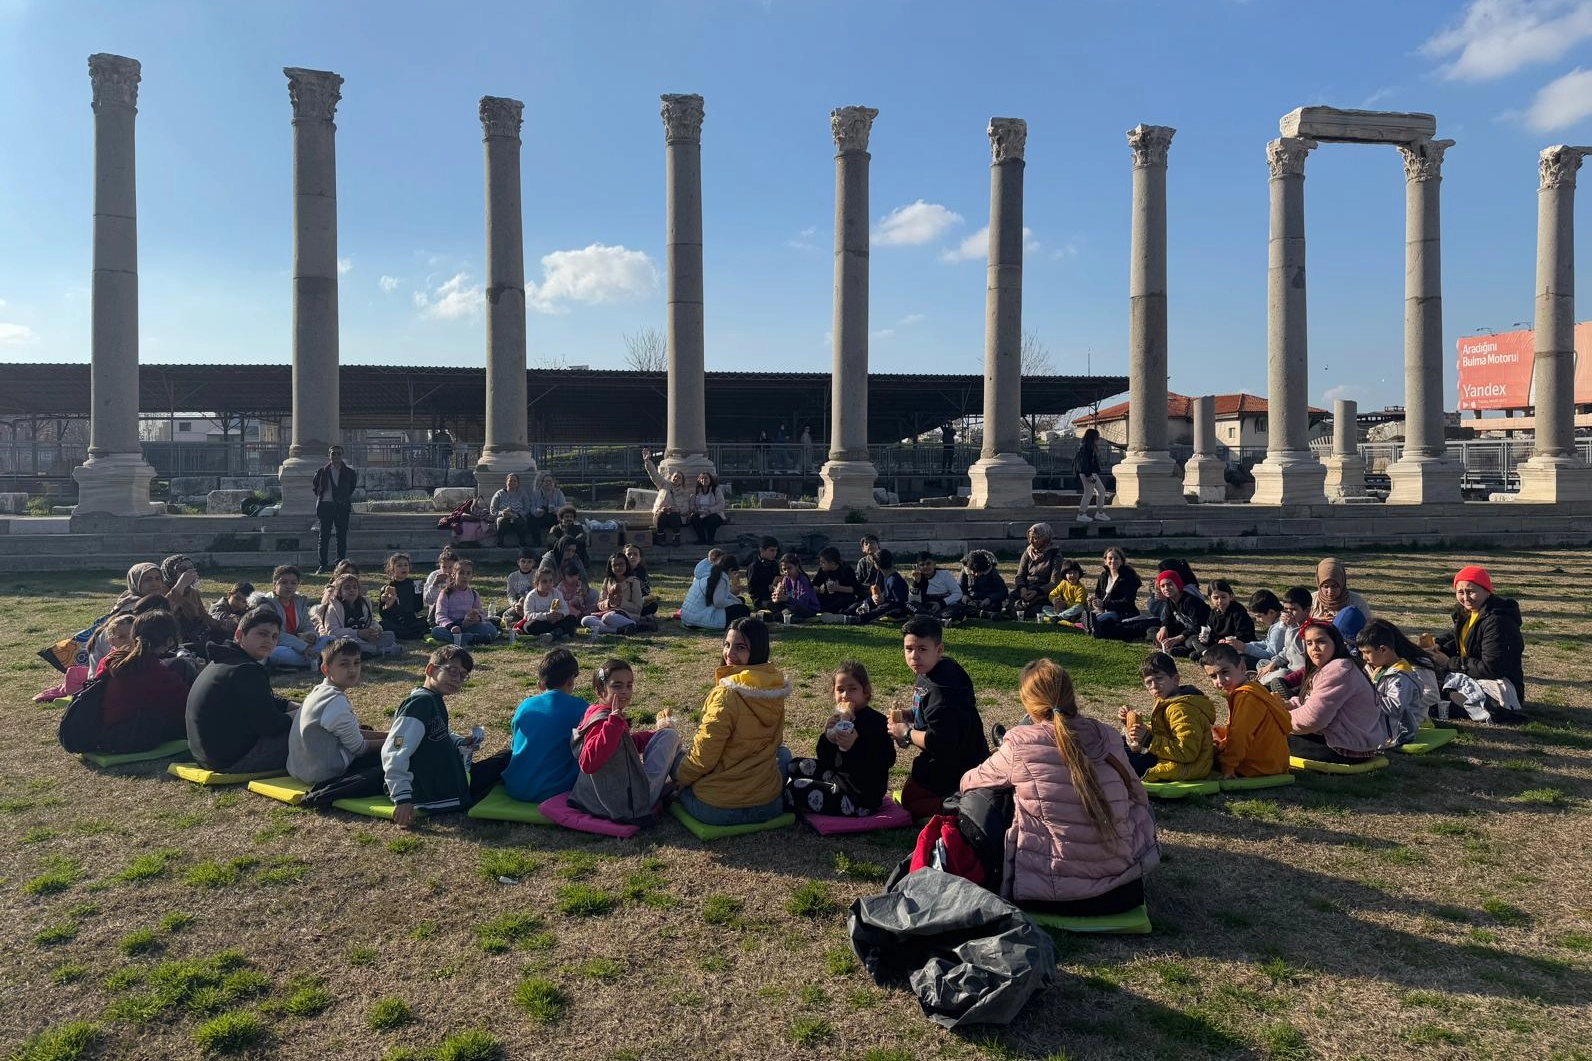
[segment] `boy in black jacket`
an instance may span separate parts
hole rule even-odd
[[[257,606],[238,622],[236,639],[208,646],[209,664],[200,671],[189,692],[186,708],[186,727],[190,748],[198,765],[217,772],[257,773],[275,770],[285,774],[289,733],[298,704],[273,694],[265,661],[277,646],[281,630],[281,617],[272,606]]]
[[[890,733],[900,747],[921,749],[903,789],[902,804],[917,820],[940,813],[944,798],[956,792],[963,774],[990,756],[971,680],[958,663],[944,655],[942,624],[935,618],[919,615],[902,625],[904,658],[916,677],[912,718],[891,721]]]
[[[854,613],[845,617],[845,622],[852,625],[865,624],[883,619],[898,619],[907,616],[910,589],[905,579],[894,569],[893,556],[890,550],[881,549],[875,556],[875,582],[868,588],[867,595]]]
[[[772,610],[772,586],[780,576],[779,566],[780,544],[776,538],[765,536],[759,541],[759,552],[750,562],[747,570],[746,589],[753,611]]]

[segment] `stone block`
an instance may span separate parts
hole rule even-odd
[[[407,485],[409,489],[423,490],[429,492],[443,486],[447,485],[447,475],[446,470],[433,467],[421,467],[417,466],[405,469],[408,480]]]
[[[245,499],[255,496],[255,491],[247,489],[217,489],[209,492],[206,496],[206,513],[214,515],[241,515],[241,504]]]
[[[473,485],[465,486],[439,487],[432,492],[432,506],[435,511],[444,512],[450,512],[477,495]]]
[[[188,498],[196,495],[201,497],[221,485],[216,476],[182,476],[170,478],[169,483],[169,496]]]
[[[275,484],[275,477],[259,476],[239,476],[237,477],[220,477],[218,489],[227,490],[264,491]]]
[[[21,515],[26,513],[26,507],[30,495],[25,492],[0,492],[0,513]]]
[[[404,468],[367,468],[358,470],[358,483],[360,488],[371,494],[382,492],[392,492],[409,489],[411,485],[409,470]]]
[[[656,489],[632,488],[627,488],[623,505],[623,509],[627,511],[650,511],[657,494]]]
[[[1325,142],[1399,144],[1436,137],[1436,120],[1433,114],[1373,111],[1313,106],[1296,109],[1283,116],[1279,123],[1281,136],[1309,139]]]

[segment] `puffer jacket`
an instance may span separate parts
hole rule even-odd
[[[308,641],[315,641],[316,634],[311,613],[311,604],[304,594],[295,594],[290,606],[294,609],[296,622],[296,636]],[[287,623],[286,606],[273,592],[258,591],[247,600],[251,609],[263,605],[268,605],[274,608],[283,621],[282,633],[287,633]]]
[[[1349,659],[1335,659],[1327,662],[1310,678],[1308,694],[1289,700],[1294,733],[1302,734],[1321,733],[1328,746],[1339,753],[1352,756],[1368,756],[1390,745],[1395,737],[1395,723],[1381,711],[1372,682]]]
[[[1292,725],[1287,708],[1276,695],[1257,682],[1245,683],[1228,695],[1229,717],[1226,739],[1219,753],[1219,771],[1239,777],[1277,776],[1289,772],[1289,753],[1287,741]]]
[[[731,580],[728,573],[721,575],[711,600],[707,600],[707,584],[715,565],[710,561],[705,559],[697,563],[693,573],[693,581],[684,598],[681,608],[681,620],[684,625],[705,629],[724,629],[726,625],[726,608],[740,601],[731,590]]]
[[[1464,640],[1462,655],[1460,648],[1469,614],[1457,606],[1453,614],[1453,634],[1439,639],[1439,648],[1452,658],[1451,669],[1478,679],[1507,679],[1513,685],[1518,698],[1524,703],[1525,695],[1523,664],[1524,645],[1520,607],[1515,600],[1492,595],[1482,603],[1479,617]]]
[[[1209,698],[1191,686],[1182,686],[1171,698],[1156,701],[1149,723],[1151,735],[1148,751],[1161,760],[1144,774],[1143,781],[1150,782],[1201,780],[1211,774],[1214,752],[1213,727],[1217,716],[1216,707]]]
[[[683,516],[691,511],[691,487],[685,483],[678,485],[673,484],[650,459],[644,459],[643,466],[649,478],[658,489],[652,508],[654,515],[672,508]]]
[[[962,776],[960,790],[1013,787],[1015,815],[1005,838],[1005,867],[1001,895],[1014,901],[1071,901],[1096,897],[1143,876],[1159,863],[1159,848],[1145,790],[1125,760],[1121,739],[1112,728],[1085,716],[1070,720],[1069,728],[1092,767],[1117,830],[1115,843],[1097,829],[1084,809],[1049,723],[1011,727],[994,755]]]
[[[746,667],[724,666],[716,671],[716,684],[705,700],[703,718],[690,747],[675,775],[681,787],[691,787],[699,799],[717,808],[732,809],[765,806],[780,796],[785,780],[778,767],[777,752],[783,741],[785,703],[792,689],[782,672],[769,662]]]

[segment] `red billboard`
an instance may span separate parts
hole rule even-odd
[[[1487,335],[1466,336],[1458,341],[1459,410],[1518,410],[1533,406],[1536,400],[1533,387],[1534,331],[1527,330]],[[1582,322],[1575,327],[1576,367],[1576,404],[1592,404],[1592,358],[1585,356],[1592,352],[1592,322]]]

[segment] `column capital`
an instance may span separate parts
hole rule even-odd
[[[1025,119],[992,117],[989,122],[987,132],[992,145],[993,164],[998,165],[1007,161],[1023,161],[1026,147],[1027,126]]]
[[[1273,179],[1288,176],[1303,176],[1305,160],[1309,152],[1318,146],[1318,142],[1307,138],[1291,137],[1281,137],[1267,143],[1267,159]]]
[[[1176,131],[1173,127],[1140,124],[1127,132],[1127,139],[1133,154],[1135,168],[1148,167],[1166,167],[1169,148]]]
[[[857,152],[866,152],[873,122],[879,114],[879,109],[861,106],[847,106],[831,110],[831,126],[833,138],[840,153]]]
[[[661,115],[666,131],[666,143],[684,142],[689,143],[700,143],[702,126],[705,113],[703,96],[696,94],[663,94],[661,98]]]
[[[1398,145],[1398,149],[1403,159],[1407,181],[1418,182],[1441,179],[1441,166],[1445,151],[1455,143],[1453,139],[1433,140],[1422,139]]]
[[[1539,157],[1540,189],[1564,187],[1574,188],[1576,184],[1576,173],[1586,155],[1592,152],[1592,148],[1576,147],[1565,145],[1554,145],[1542,150]]]
[[[340,90],[345,79],[333,72],[290,67],[282,69],[289,81],[289,91],[295,119],[320,120],[330,122],[334,119],[336,106],[342,96]]]
[[[138,87],[141,80],[141,64],[138,60],[107,53],[96,53],[87,58],[93,93],[93,107],[96,113],[101,105],[118,105],[136,109]]]
[[[479,102],[479,115],[485,139],[498,138],[519,140],[523,119],[524,102],[504,97],[483,96]]]

